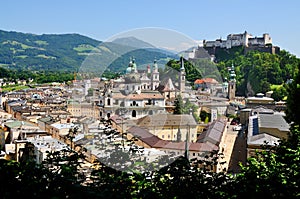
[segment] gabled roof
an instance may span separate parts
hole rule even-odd
[[[171,92],[178,91],[179,91],[174,85],[171,79],[172,78],[169,78],[167,79],[162,82],[161,83],[157,88],[156,90],[158,90],[160,92],[166,92],[173,91]]]
[[[209,142],[213,144],[217,144],[217,146],[220,142],[223,134],[224,129],[226,126],[226,122],[225,122],[221,120],[217,120],[213,122],[212,122],[207,131],[206,131],[202,133],[198,136],[197,141],[198,143],[202,143]]]
[[[195,80],[194,84],[204,84],[206,82],[202,79],[199,79]]]
[[[204,79],[199,79],[195,80],[195,82],[193,83],[198,84],[205,84],[203,83],[217,84],[219,83],[216,79],[212,78],[202,78]]]

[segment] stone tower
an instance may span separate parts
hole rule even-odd
[[[156,60],[154,60],[153,69],[151,77],[151,86],[152,90],[155,90],[159,85],[159,77],[158,66]]]
[[[178,81],[179,85],[179,88],[180,92],[184,92],[185,90],[185,78],[186,74],[185,73],[184,63],[184,59],[182,56],[180,60],[181,65],[179,73],[179,83]]]
[[[236,80],[235,78],[236,76],[234,68],[234,67],[233,63],[230,69],[229,68],[230,76],[228,84],[228,97],[230,101],[233,101],[235,99],[236,85]]]

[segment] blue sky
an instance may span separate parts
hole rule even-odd
[[[241,0],[188,0],[184,1],[170,0],[104,0],[53,0],[49,1],[43,0],[9,0],[0,2],[0,30],[17,31],[37,34],[50,33],[77,33],[100,40],[104,40],[115,34],[135,28],[152,27],[157,27],[170,29],[178,31],[196,40],[214,40],[221,37],[224,38],[231,33],[241,33],[246,30],[253,35],[260,36],[264,33],[269,33],[273,40],[274,44],[279,46],[300,57],[300,48],[299,44],[300,28],[300,1],[296,0],[285,1],[267,0],[263,1],[253,0],[249,1]]]

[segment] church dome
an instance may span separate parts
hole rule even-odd
[[[127,74],[131,73],[132,69],[129,65],[126,70],[126,74]]]

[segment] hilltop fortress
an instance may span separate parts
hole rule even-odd
[[[226,40],[222,40],[221,38],[214,41],[209,41],[203,40],[203,47],[207,50],[210,55],[215,54],[214,52],[216,48],[231,49],[229,48],[241,46],[245,47],[245,53],[249,51],[250,50],[258,50],[264,52],[268,52],[273,54],[277,54],[280,50],[280,48],[272,45],[272,39],[268,33],[264,33],[262,37],[257,37],[250,34],[246,31],[244,33],[238,34],[230,34],[228,35]]]

